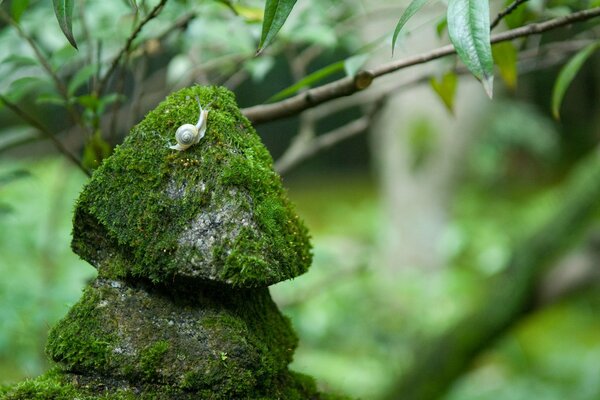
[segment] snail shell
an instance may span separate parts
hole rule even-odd
[[[208,108],[203,110],[198,97],[196,96],[199,108],[199,118],[196,125],[188,124],[181,125],[176,131],[175,136],[177,143],[176,145],[168,146],[172,149],[182,151],[199,142],[201,138],[203,138],[206,132],[207,118],[209,110]]]

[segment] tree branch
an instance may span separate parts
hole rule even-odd
[[[384,75],[412,66],[429,62],[455,53],[453,45],[446,45],[431,51],[381,65],[370,70],[361,71],[354,77],[346,77],[310,90],[276,103],[254,106],[241,110],[254,125],[291,116],[336,98],[351,95],[366,88],[371,84],[372,80]],[[541,33],[600,16],[600,7],[578,12],[562,17],[539,23],[535,23],[491,36],[491,42],[496,43]]]
[[[341,142],[357,135],[367,130],[378,111],[382,108],[385,101],[385,97],[381,97],[373,107],[372,111],[365,115],[348,123],[316,137],[312,137],[290,148],[280,159],[275,162],[274,168],[278,173],[283,175],[306,159]]]
[[[161,0],[151,11],[138,25],[136,29],[131,33],[126,42],[117,55],[113,60],[108,70],[101,80],[98,86],[98,93],[102,93],[102,92],[121,60],[124,55],[129,52],[133,42],[137,36],[141,31],[146,24],[157,16],[162,10],[167,1],[168,0]]]
[[[490,25],[490,30],[494,29],[500,22],[502,19],[511,13],[522,4],[528,1],[529,0],[516,0],[512,3],[497,15]]]
[[[17,105],[8,100],[7,98],[0,94],[0,102],[4,103],[8,108],[31,126],[38,130],[46,137],[51,140],[57,149],[84,172],[88,177],[91,176],[90,171],[87,170],[76,156],[72,153],[59,141],[57,137],[38,121],[23,110]]]

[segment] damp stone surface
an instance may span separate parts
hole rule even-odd
[[[1,400],[146,399],[266,400],[339,399],[344,397],[320,393],[311,377],[288,370],[298,341],[288,319],[275,307],[267,286],[305,273],[311,264],[311,250],[307,230],[295,212],[272,165],[272,159],[247,119],[241,115],[233,94],[224,88],[195,86],[172,94],[145,117],[94,173],[75,204],[72,249],[97,269],[99,276],[84,289],[82,297],[49,333],[46,352],[55,365],[47,374],[0,390]],[[210,104],[205,137],[183,152],[169,147],[175,144],[174,134],[179,126],[199,120],[197,98],[203,106]]]

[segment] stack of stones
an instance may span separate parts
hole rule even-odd
[[[295,213],[272,166],[272,159],[248,121],[242,116],[231,92],[217,87],[193,87],[174,93],[147,116],[94,174],[80,196],[75,209],[72,249],[99,270],[97,279],[86,288],[81,299],[50,332],[46,351],[58,366],[44,376],[4,390],[4,399],[314,399],[334,398],[318,393],[311,378],[287,370],[298,341],[288,321],[279,311],[270,296],[267,286],[303,274],[312,262],[307,230]],[[201,141],[183,152],[171,149],[176,129],[184,123],[195,124],[198,117],[197,97],[202,104],[211,103],[206,134]]]

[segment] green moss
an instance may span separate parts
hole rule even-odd
[[[156,381],[159,377],[159,369],[161,368],[163,359],[170,347],[169,341],[164,340],[159,340],[142,351],[140,359],[140,365],[145,381]]]
[[[141,400],[230,400],[234,399],[243,400],[274,400],[278,399],[293,400],[350,400],[345,397],[322,394],[317,392],[312,378],[297,373],[285,373],[270,382],[270,386],[264,386],[254,392],[237,395],[209,390],[204,390],[191,392],[166,385],[146,384],[137,384],[133,385],[119,381],[108,381],[95,378],[87,378],[71,374],[66,374],[54,369],[42,376],[5,389],[0,395],[0,400]]]
[[[279,311],[271,299],[267,288],[236,289],[223,285],[205,287],[201,290],[173,283],[168,289],[149,286],[128,286],[125,282],[97,279],[84,293],[83,297],[51,332],[47,347],[47,353],[67,371],[89,376],[101,375],[107,378],[147,384],[166,384],[190,391],[205,390],[236,395],[253,392],[258,387],[269,382],[286,370],[298,342],[289,322]]]
[[[78,200],[74,220],[73,250],[98,268],[102,276],[116,278],[130,276],[146,277],[156,282],[168,282],[178,275],[224,282],[238,286],[265,286],[303,274],[310,264],[311,256],[307,230],[297,216],[282,186],[280,178],[272,169],[272,159],[247,119],[241,115],[232,93],[223,88],[211,87],[192,87],[172,94],[133,129],[126,139],[95,173]],[[206,135],[198,144],[182,152],[169,149],[168,145],[174,143],[174,131],[183,123],[196,122],[198,111],[195,96],[204,104],[211,102]],[[246,228],[244,235],[237,235],[241,225]],[[244,253],[250,247],[254,252],[250,255]]]
[[[97,310],[102,306],[102,292],[87,287],[80,301],[71,308],[65,318],[61,321],[50,331],[47,343],[46,350],[51,359],[62,364],[68,371],[83,372],[91,370],[100,371],[106,370],[110,362],[111,352],[115,338],[113,333],[116,329],[116,321],[105,321]]]

